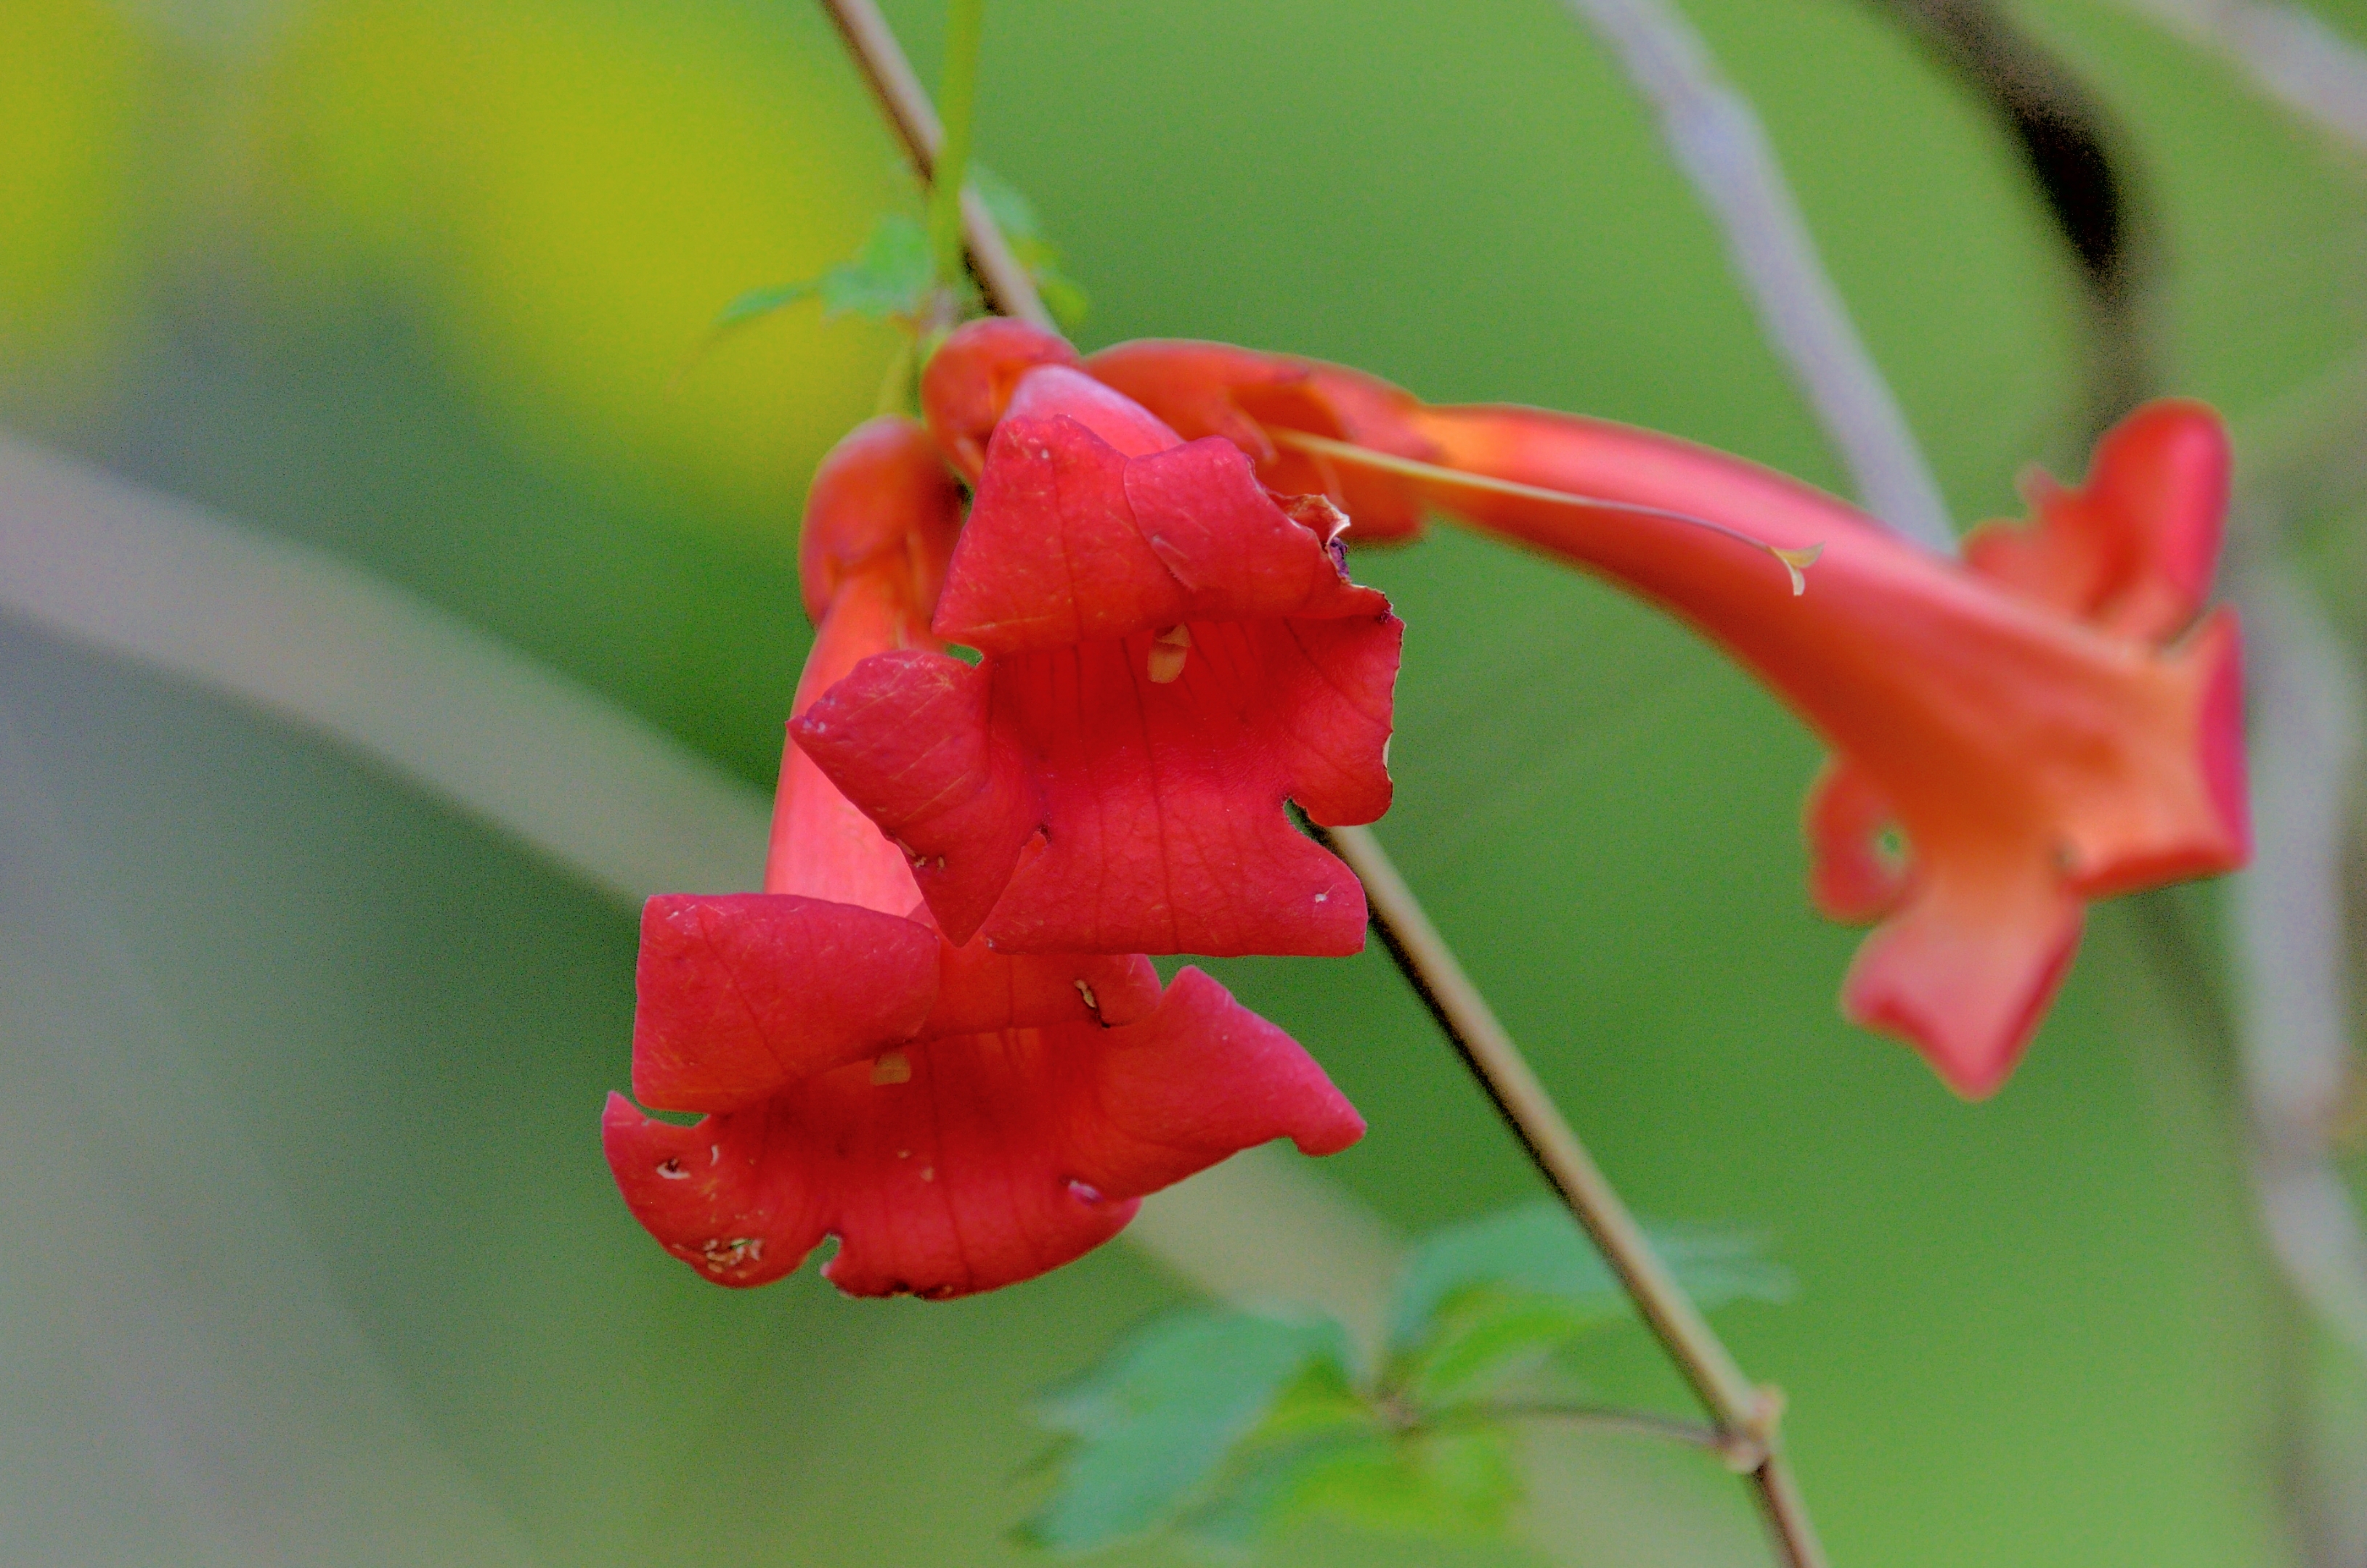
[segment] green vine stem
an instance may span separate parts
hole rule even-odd
[[[1363,827],[1317,829],[1364,882],[1376,934],[1565,1204],[1598,1247],[1670,1358],[1715,1420],[1720,1451],[1750,1460],[1736,1465],[1753,1483],[1764,1517],[1787,1568],[1822,1568],[1827,1561],[1776,1438],[1783,1401],[1779,1390],[1753,1385],[1653,1250],[1632,1215],[1440,934],[1374,834]]]
[[[966,187],[971,152],[986,0],[950,0],[945,60],[938,99],[943,125],[940,150],[929,178],[928,231],[934,277],[940,286],[952,287],[964,271],[967,250],[960,197]]]
[[[1753,1385],[1653,1251],[1635,1220],[1432,923],[1376,836],[1364,828],[1317,829],[1365,883],[1375,931],[1546,1179],[1604,1256],[1663,1348],[1714,1419],[1717,1450],[1743,1461],[1785,1568],[1826,1568],[1826,1558],[1776,1438],[1783,1400],[1776,1389]],[[932,178],[943,136],[925,94],[872,0],[821,0],[923,177]],[[963,208],[971,269],[1000,311],[1058,330],[983,205],[969,199]]]
[[[935,191],[934,175],[946,135],[933,104],[873,0],[822,0],[823,7],[836,26],[849,53],[917,173]],[[974,188],[961,191],[961,230],[971,269],[990,304],[996,311],[1048,326],[1054,325],[1025,267],[1021,265]]]

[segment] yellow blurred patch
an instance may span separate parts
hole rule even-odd
[[[279,203],[274,254],[330,295],[395,285],[428,313],[458,374],[482,394],[486,412],[549,459],[602,467],[626,483],[655,485],[741,529],[785,527],[793,493],[836,435],[869,412],[895,337],[869,321],[821,323],[812,306],[784,311],[682,368],[719,310],[746,288],[810,276],[855,251],[882,210],[916,201],[827,30],[702,6],[630,7],[580,0],[482,6],[453,0],[349,0],[324,7],[277,62],[264,128],[266,184]]]
[[[0,0],[0,361],[88,359],[121,338],[130,291],[138,135],[147,58],[133,32],[101,0]]]

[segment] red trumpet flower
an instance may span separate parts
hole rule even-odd
[[[1366,918],[1361,888],[1344,865],[1288,825],[1287,800],[1324,825],[1361,824],[1386,811],[1391,791],[1384,761],[1401,630],[1381,593],[1349,581],[1334,543],[1342,518],[1321,498],[1275,500],[1229,441],[1184,442],[1138,406],[1059,362],[1048,335],[991,321],[954,333],[923,385],[940,441],[969,452],[990,421],[975,504],[952,561],[933,629],[983,654],[979,665],[916,649],[867,660],[792,726],[799,743],[844,793],[901,844],[939,925],[957,941],[981,930],[993,948],[1027,953],[1124,951],[1342,954],[1360,949]]]
[[[1011,1284],[1072,1259],[1119,1232],[1145,1195],[1259,1142],[1289,1135],[1308,1153],[1331,1153],[1356,1140],[1363,1122],[1295,1043],[1189,968],[1164,990],[1140,953],[1020,958],[946,942],[933,927],[902,857],[792,745],[786,750],[764,893],[653,897],[644,910],[635,1032],[635,1093],[655,1108],[708,1112],[693,1127],[651,1120],[612,1096],[603,1125],[609,1165],[636,1216],[673,1253],[717,1283],[759,1285],[794,1270],[827,1234],[844,1244],[823,1272],[848,1293],[951,1296]],[[958,516],[958,494],[923,432],[908,421],[878,420],[849,435],[815,478],[801,557],[808,604],[821,628],[797,697],[800,708],[873,653],[935,646],[926,627]]]
[[[1881,921],[1852,965],[1842,1003],[1852,1020],[1906,1038],[1964,1095],[1987,1095],[2010,1074],[2071,961],[2087,900],[2239,866],[2248,851],[2237,629],[2231,613],[2199,615],[2219,543],[2229,466],[2224,433],[2207,407],[2169,401],[2140,410],[2103,440],[2083,489],[2034,489],[2035,524],[1977,530],[1962,566],[1906,544],[1841,502],[1756,465],[1662,435],[1578,417],[1510,407],[1432,407],[1356,373],[1205,344],[1125,344],[1083,365],[1189,434],[1239,440],[1270,480],[1316,459],[1388,494],[1381,510],[1393,525],[1428,505],[1617,581],[1684,619],[1757,673],[1835,750],[1806,809],[1815,899],[1835,919]],[[1794,599],[1753,540],[1795,561],[1823,547],[1811,592]]]

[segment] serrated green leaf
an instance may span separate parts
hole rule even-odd
[[[1211,1309],[1178,1314],[1153,1324],[1123,1344],[1104,1364],[1039,1407],[1039,1419],[1071,1440],[1055,1461],[1059,1473],[1053,1495],[1023,1532],[1036,1543],[1066,1551],[1085,1551],[1170,1523],[1225,1463],[1234,1447],[1273,1416],[1287,1393],[1314,1375],[1344,1391],[1351,1352],[1345,1330],[1332,1319]]]
[[[1403,1357],[1395,1376],[1407,1395],[1423,1406],[1442,1406],[1486,1393],[1514,1373],[1544,1360],[1555,1351],[1621,1314],[1622,1305],[1614,1298],[1576,1299],[1482,1286],[1457,1293],[1434,1319],[1432,1330],[1419,1349]]]
[[[809,299],[820,299],[825,318],[854,313],[877,319],[917,316],[927,304],[934,282],[926,232],[910,217],[891,213],[881,218],[855,256],[827,269],[815,278],[751,289],[735,298],[717,317],[709,332],[719,334]]]
[[[1431,1337],[1439,1311],[1460,1292],[1487,1288],[1602,1306],[1604,1321],[1629,1310],[1616,1280],[1591,1242],[1559,1205],[1543,1201],[1440,1231],[1418,1247],[1399,1280],[1391,1304],[1388,1337],[1392,1349],[1404,1354],[1418,1349]],[[1788,1301],[1795,1287],[1789,1271],[1763,1258],[1758,1239],[1708,1226],[1648,1226],[1655,1248],[1698,1305],[1705,1309],[1738,1299]]]
[[[1316,1517],[1374,1533],[1442,1540],[1500,1539],[1506,1534],[1522,1488],[1510,1435],[1498,1427],[1422,1430],[1308,1444],[1251,1483],[1264,1494],[1263,1508],[1253,1514],[1241,1510],[1195,1521],[1195,1536],[1210,1541],[1246,1541]]]
[[[1394,1439],[1376,1419],[1361,1423],[1300,1435],[1286,1440],[1261,1442],[1240,1452],[1205,1500],[1180,1521],[1183,1533],[1195,1544],[1237,1553],[1308,1513],[1308,1501],[1334,1472],[1387,1463]]]

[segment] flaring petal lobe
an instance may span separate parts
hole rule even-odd
[[[805,1081],[758,1108],[712,1116],[689,1129],[647,1120],[613,1100],[604,1127],[609,1162],[636,1214],[673,1254],[719,1284],[758,1285],[791,1271],[827,1233],[843,1239],[824,1275],[850,1294],[951,1297],[1013,1284],[1071,1260],[1119,1232],[1144,1196],[1257,1144],[1285,1135],[1308,1153],[1337,1151],[1361,1136],[1364,1122],[1289,1036],[1250,1013],[1205,976],[1187,968],[1148,1016],[1118,1029],[1076,1024],[944,1037],[901,1051],[893,1073],[860,1063]]]
[[[636,1095],[647,1105],[674,1111],[724,1110],[753,1102],[801,1077],[871,1055],[918,1032],[937,999],[938,939],[924,925],[869,909],[789,895],[665,896],[644,906],[637,980],[633,1080]]]
[[[2087,482],[2067,490],[2039,473],[2025,481],[2035,521],[2028,525],[1996,521],[1971,531],[1965,542],[1965,557],[1975,571],[2116,635],[2159,642],[2192,623],[2206,600],[2222,544],[2232,458],[2225,432],[2214,412],[2201,403],[2165,399],[2139,409],[2099,440]]]
[[[949,942],[963,945],[977,932],[1007,884],[1023,849],[1044,823],[1045,810],[1021,746],[1007,724],[994,722],[994,672],[941,654],[900,651],[868,659],[790,725],[796,742],[836,786],[903,849],[915,883]]]
[[[1561,502],[1440,483],[1430,491],[1442,509],[1608,576],[1679,615],[1759,674],[1834,748],[1838,761],[1809,803],[1813,895],[1832,914],[1883,921],[1861,950],[1844,991],[1850,1017],[1908,1040],[1963,1093],[1992,1090],[2027,1043],[2073,953],[2083,900],[2240,866],[2248,852],[2236,632],[2224,612],[2173,643],[2205,592],[2225,494],[2225,443],[2214,416],[2197,404],[2142,409],[2102,442],[2088,487],[2043,494],[2037,526],[1983,530],[1970,569],[1907,546],[1837,500],[1751,464],[1651,433],[1529,409],[1421,409],[1416,417],[1450,468],[1563,492]],[[1781,592],[1763,556],[1684,521],[1616,510],[1617,505],[1666,509],[1786,547],[1823,545],[1804,597]],[[1886,818],[1904,831],[1905,866],[1881,865],[1873,842]]]

